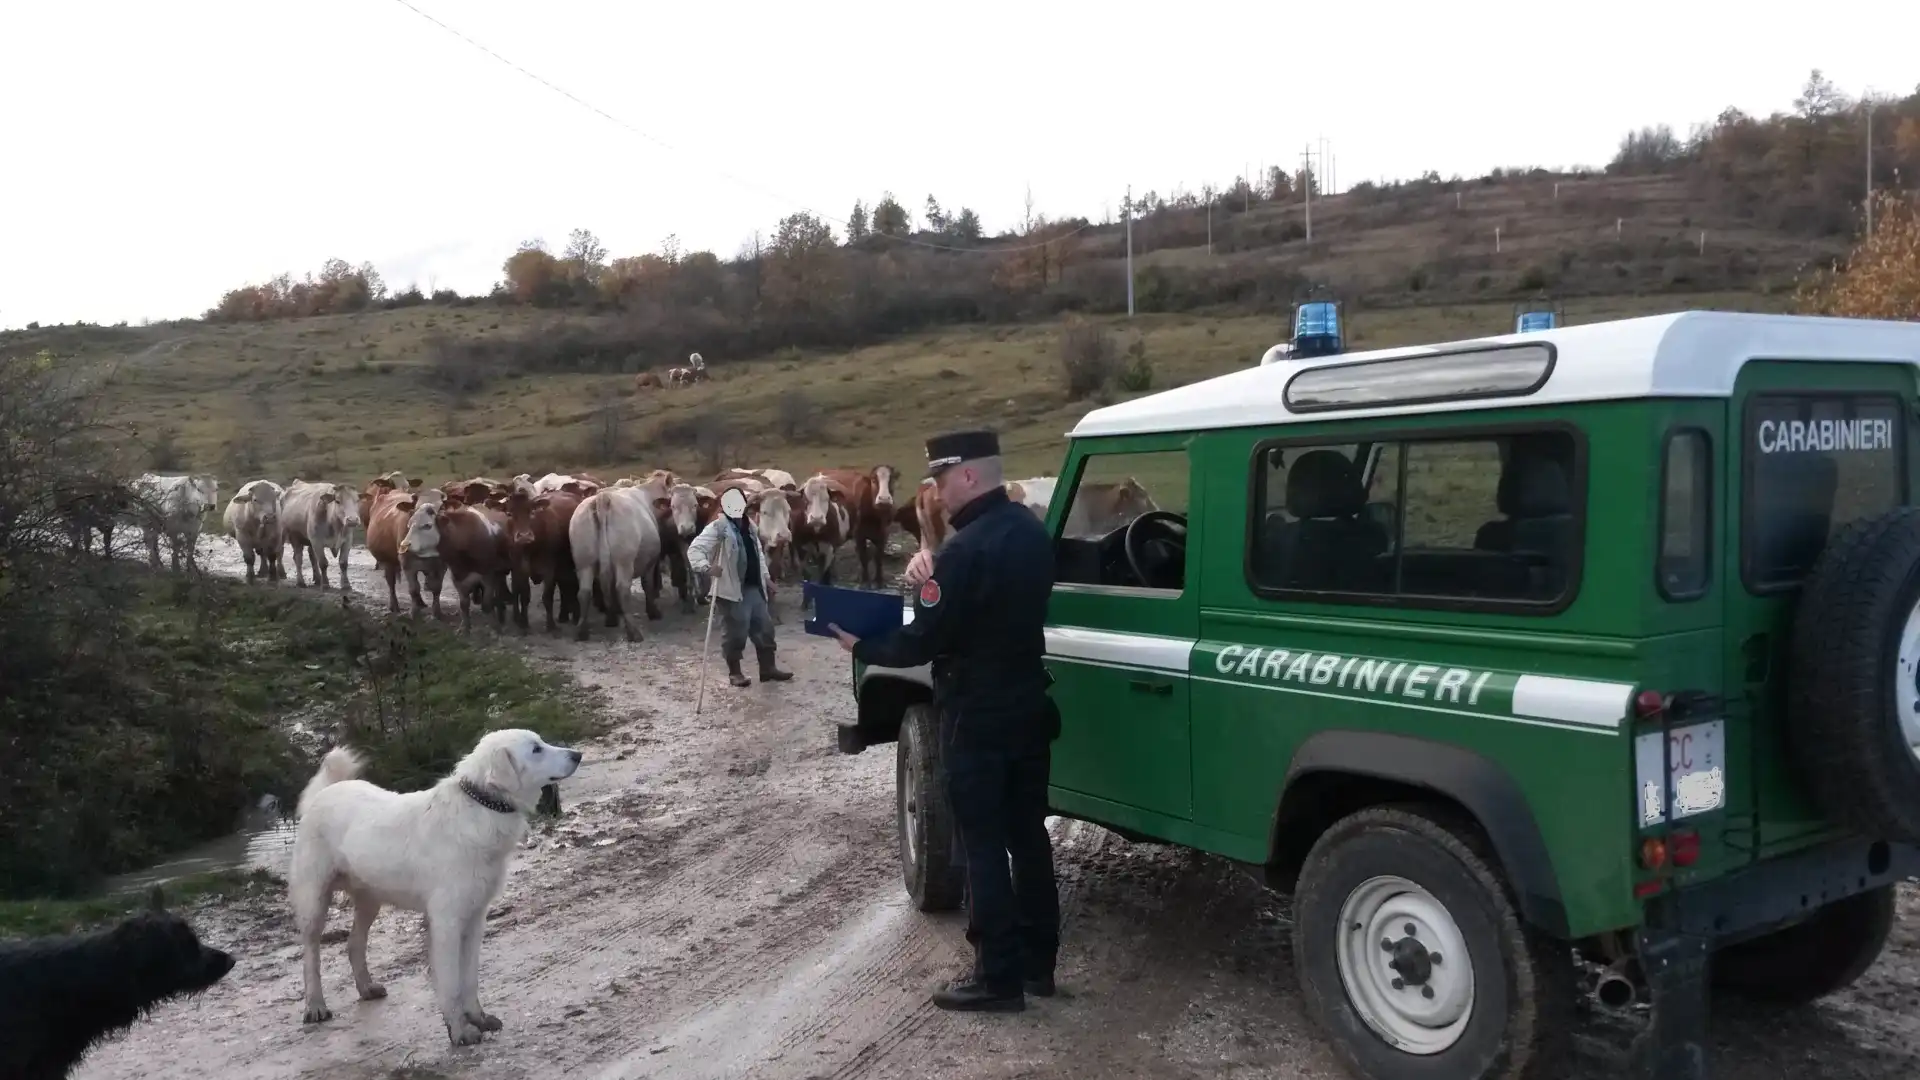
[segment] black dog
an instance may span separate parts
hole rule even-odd
[[[223,978],[235,964],[230,954],[203,946],[190,926],[180,917],[164,910],[161,891],[154,889],[149,909],[109,929],[86,934],[54,936],[0,944],[0,1080],[63,1080],[90,1048],[105,1036],[128,1027],[155,1006],[171,998],[204,990]]]

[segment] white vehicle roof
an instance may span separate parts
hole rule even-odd
[[[1091,411],[1067,434],[1074,438],[1276,425],[1334,419],[1654,397],[1729,397],[1741,368],[1750,360],[1842,361],[1920,364],[1920,323],[1805,316],[1690,311],[1457,341],[1269,363]],[[1547,381],[1533,392],[1429,402],[1292,411],[1282,397],[1289,380],[1305,370],[1528,343],[1552,344],[1555,356]],[[1390,381],[1390,365],[1380,373]]]

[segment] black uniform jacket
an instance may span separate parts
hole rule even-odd
[[[955,531],[935,556],[933,575],[916,593],[913,622],[888,635],[860,639],[853,656],[869,664],[891,667],[933,666],[935,696],[948,725],[948,743],[956,749],[1019,750],[1044,744],[1058,734],[1058,717],[1046,692],[1052,680],[1044,665],[1046,612],[1054,577],[1054,553],[1046,529],[1029,508],[1011,502],[1003,489],[995,489],[966,504],[951,520]]]

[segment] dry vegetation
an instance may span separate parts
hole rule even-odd
[[[76,362],[100,364],[106,398],[150,448],[152,468],[210,467],[226,478],[321,476],[357,481],[397,467],[435,477],[584,468],[604,476],[660,465],[699,473],[718,462],[768,464],[796,471],[840,463],[915,461],[930,430],[983,421],[1000,428],[1015,470],[1025,475],[1056,469],[1066,432],[1095,402],[1069,392],[1063,372],[1062,325],[966,326],[844,352],[787,350],[759,360],[713,366],[714,379],[689,389],[634,391],[631,375],[618,374],[525,375],[509,369],[459,393],[435,389],[436,336],[475,344],[565,333],[610,317],[576,316],[555,329],[550,316],[518,309],[413,309],[362,315],[210,328],[97,330],[61,343]],[[1119,371],[1101,399],[1132,396],[1120,383],[1129,365],[1146,364],[1155,390],[1249,366],[1283,334],[1283,317],[1088,319],[1088,328],[1113,334]],[[1454,339],[1505,329],[1512,315],[1506,303],[1354,312],[1349,329],[1358,348]],[[1569,304],[1568,317],[1584,321],[1683,308],[1778,309],[1788,298],[1719,293],[1616,298]]]

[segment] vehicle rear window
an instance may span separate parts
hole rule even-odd
[[[1800,582],[1834,533],[1852,523],[1903,504],[1906,488],[1903,419],[1899,400],[1891,396],[1766,395],[1750,401],[1746,416],[1747,466],[1742,548],[1744,572],[1749,588],[1764,592]]]
[[[1664,463],[1659,556],[1656,581],[1662,596],[1671,601],[1693,599],[1705,594],[1710,579],[1712,486],[1711,479],[1711,450],[1707,434],[1699,429],[1685,429],[1673,432],[1667,439]]]

